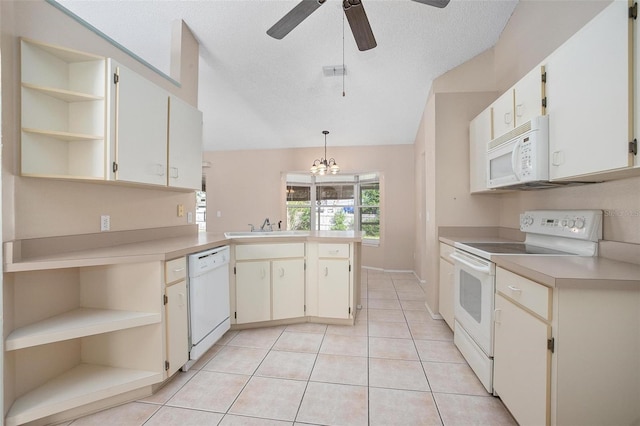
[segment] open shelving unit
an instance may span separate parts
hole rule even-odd
[[[5,320],[8,335],[5,339],[6,378],[5,391],[12,403],[5,419],[6,425],[18,425],[60,414],[76,408],[161,382],[166,376],[164,362],[165,357],[162,295],[164,291],[163,261],[53,269],[15,273],[5,282],[7,298],[5,302],[12,306]]]
[[[21,40],[21,90],[22,112],[21,153],[21,175],[28,176],[90,179],[105,179],[107,142],[106,135],[106,58],[25,39]]]

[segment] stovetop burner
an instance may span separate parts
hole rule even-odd
[[[496,254],[531,254],[564,255],[569,255],[570,253],[543,247],[523,243],[491,242],[479,242],[475,243],[471,242],[462,244],[482,251],[487,253]]]

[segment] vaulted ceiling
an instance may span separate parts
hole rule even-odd
[[[446,8],[440,9],[408,0],[362,0],[378,46],[363,53],[358,50],[343,12],[341,0],[329,0],[280,41],[269,37],[265,32],[300,1],[292,0],[58,0],[66,7],[156,67],[168,73],[169,67],[171,24],[176,18],[184,20],[200,43],[199,108],[204,114],[204,143],[206,151],[320,146],[324,144],[323,130],[329,130],[328,146],[411,144],[415,138],[432,80],[494,45],[517,4],[517,0],[452,0]],[[322,68],[344,65],[346,76],[325,76]]]

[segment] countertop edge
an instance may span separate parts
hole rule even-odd
[[[72,252],[56,255],[22,259],[20,261],[4,263],[4,272],[8,273],[67,268],[161,261],[166,261],[213,248],[231,244],[249,244],[299,242],[310,242],[329,241],[337,243],[361,243],[362,239],[361,235],[334,235],[326,234],[322,235],[258,237],[238,238],[226,238],[224,234],[214,233],[201,233],[197,235],[159,239]]]

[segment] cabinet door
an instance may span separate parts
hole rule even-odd
[[[494,369],[494,389],[520,425],[544,425],[549,423],[550,383],[550,352],[547,348],[547,341],[550,336],[550,326],[512,303],[500,295],[496,293],[495,304]]]
[[[537,116],[543,115],[544,109],[542,105],[542,101],[544,94],[544,84],[542,80],[542,75],[544,71],[544,67],[536,67],[524,77],[514,86],[515,114],[515,126],[517,127]]]
[[[267,321],[271,319],[271,309],[270,262],[266,261],[258,262],[240,262],[236,264],[236,321],[238,324],[263,321]]]
[[[348,259],[320,259],[318,262],[318,316],[329,318],[341,318],[348,319],[350,316],[350,263]]]
[[[633,163],[628,151],[630,118],[629,105],[630,91],[628,25],[628,14],[627,3],[615,1],[551,55],[547,59],[546,69],[547,73],[546,93],[547,97],[547,112],[549,116],[550,166],[550,179],[560,180],[627,167]]]
[[[200,190],[202,186],[202,112],[174,96],[171,96],[169,106],[169,129],[168,150],[169,154],[168,163],[168,186]]]
[[[452,330],[454,326],[454,265],[441,258],[440,260],[439,297],[439,311],[443,318]]]
[[[273,297],[272,306],[272,320],[280,319],[302,317],[305,315],[304,308],[305,300],[304,259],[296,259],[292,260],[281,260],[272,262],[272,293]]]
[[[186,281],[181,281],[166,288],[167,303],[166,308],[167,358],[169,365],[169,369],[166,374],[170,376],[184,365],[188,360],[188,319],[186,290]]]
[[[491,108],[487,108],[474,119],[470,123],[469,132],[470,154],[470,193],[477,193],[487,191],[487,179],[486,175],[487,171],[486,159],[487,155],[488,143],[492,140]]]
[[[164,90],[137,74],[123,66],[112,61],[112,69],[118,76],[118,82],[112,85],[115,95],[115,110],[113,114],[115,138],[115,161],[117,164],[115,180],[167,186],[167,134],[168,112],[168,94]]]
[[[493,135],[494,139],[505,134],[513,129],[515,121],[514,116],[514,96],[513,89],[510,89],[502,95],[491,105],[492,111]]]

